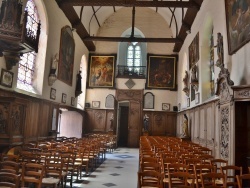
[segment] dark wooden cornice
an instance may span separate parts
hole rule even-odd
[[[127,37],[93,37],[89,36],[84,38],[83,41],[98,41],[115,42],[140,42],[163,43],[178,43],[182,44],[184,42],[181,39],[177,38],[145,38]]]
[[[189,8],[199,8],[196,2],[192,0],[190,1],[153,1],[139,0],[141,1],[133,0],[57,0],[59,4],[60,7],[60,5],[75,6],[114,6],[131,7],[135,6],[136,7],[170,7]]]

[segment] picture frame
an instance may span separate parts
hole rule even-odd
[[[92,101],[92,108],[100,108],[100,101]]]
[[[66,103],[67,99],[67,94],[63,93],[62,92],[62,97],[61,101],[62,103]]]
[[[102,55],[90,54],[89,57],[88,76],[89,74],[87,85],[88,88],[114,88],[115,86],[114,84],[115,80],[115,76],[116,58],[116,54],[106,55]]]
[[[228,45],[228,51],[229,55],[233,54],[237,51],[243,46],[250,41],[249,28],[250,30],[249,22],[249,18],[250,18],[249,14],[244,14],[248,9],[249,5],[250,7],[250,2],[247,0],[240,1],[232,0],[225,0],[226,20],[227,31]],[[241,14],[238,13],[241,12]]]
[[[74,106],[75,104],[75,97],[71,97],[71,106]]]
[[[187,98],[187,107],[190,107],[190,98]]]
[[[199,60],[199,33],[197,33],[190,45],[188,49],[189,57],[189,69],[191,69]]]
[[[13,80],[14,73],[4,69],[2,69],[1,72],[1,85],[7,87],[12,88]]]
[[[148,54],[147,68],[148,76],[146,80],[146,89],[161,89],[177,91],[177,67],[178,55],[158,55]]]
[[[162,103],[162,110],[166,111],[170,111],[170,104],[168,103]]]
[[[195,96],[195,104],[198,104],[200,101],[200,97],[199,93],[196,93]]]
[[[108,108],[114,109],[115,103],[115,99],[114,95],[110,94],[106,97],[105,103],[105,107]]]
[[[56,89],[52,88],[51,87],[50,94],[50,99],[51,99],[55,100],[56,98]]]
[[[143,103],[144,101],[143,105],[144,103],[143,108],[146,109],[154,109],[154,97],[153,93],[149,92],[148,92],[144,94],[144,99]]]
[[[73,73],[74,65],[75,44],[75,42],[73,36],[72,30],[70,26],[66,26],[61,29],[61,35],[60,44],[59,55],[58,70],[58,74],[57,76],[58,80],[59,80],[71,86],[72,86]]]

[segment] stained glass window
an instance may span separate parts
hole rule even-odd
[[[36,54],[33,50],[32,52],[26,53],[22,56],[19,62],[18,72],[17,81],[17,88],[24,90],[29,92],[36,93],[34,87],[33,88],[33,83],[35,67],[36,58]],[[38,14],[37,9],[33,1],[34,0],[28,0],[25,9],[28,13],[27,23],[26,28],[32,32],[34,36],[36,35],[38,26],[39,18]]]

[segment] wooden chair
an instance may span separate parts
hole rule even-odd
[[[142,163],[141,166],[140,170],[143,172],[146,171],[154,171],[161,172],[162,171],[161,164],[160,163],[148,162],[146,163]]]
[[[190,165],[186,165],[181,163],[170,163],[169,165],[168,163],[167,170],[168,171],[164,171],[164,177],[163,181],[164,185],[168,185],[167,184],[169,185],[169,180],[170,182],[169,175],[176,172],[187,172],[188,174],[189,166]]]
[[[146,171],[142,172],[138,172],[138,188],[148,188],[146,187],[155,188],[163,188],[163,174],[159,172],[155,171]]]
[[[201,186],[201,175],[205,173],[210,173],[215,172],[216,169],[215,166],[208,164],[198,164],[194,166],[194,170],[195,180],[194,184],[195,182],[196,188],[202,187]]]
[[[220,167],[225,166],[229,165],[228,164],[228,161],[227,160],[216,158],[218,159],[212,159],[210,160],[210,164],[216,166],[216,171],[217,173],[221,172],[221,171]]]
[[[175,173],[170,173],[169,176],[169,188],[174,188],[178,187],[185,188],[194,188],[194,179],[195,179],[194,175],[190,174],[187,172],[173,172]],[[187,180],[190,180],[190,182],[189,184]]]
[[[45,162],[45,176],[42,180],[42,185],[48,186],[52,186],[56,188],[59,185],[60,181],[63,186],[64,178],[63,173],[63,169],[64,163],[63,159],[59,158],[47,158]]]
[[[196,158],[201,159],[202,163],[205,164],[210,164],[210,161],[214,159],[215,158],[211,155],[207,154],[202,154],[204,155],[200,155]]]
[[[207,173],[201,174],[201,180],[202,188],[218,188],[223,187],[225,188],[226,187],[225,180],[226,182],[225,178],[226,180],[226,175],[225,175],[221,173],[211,172],[212,173]],[[224,183],[222,184],[217,184],[218,180],[220,180]]]
[[[22,179],[21,177],[22,183],[21,187],[25,187],[26,184],[31,184],[29,183],[36,184],[36,188],[41,188],[43,176],[44,176],[44,165],[35,163],[23,163],[22,166]]]
[[[236,175],[242,175],[242,167],[230,165],[226,166],[222,166],[220,167],[221,171],[221,173],[222,173],[226,175],[226,186],[230,186],[237,187],[237,182]]]
[[[19,173],[20,165],[19,163],[12,161],[2,161],[4,162],[0,162],[0,172],[7,172],[17,174]]]
[[[240,175],[236,175],[237,182],[238,188],[242,188],[249,187],[250,185],[250,174],[244,174]]]
[[[18,188],[19,188],[20,180],[20,175],[21,177],[20,173],[19,175],[13,173],[5,172],[0,172],[0,187]]]

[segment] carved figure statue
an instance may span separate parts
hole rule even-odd
[[[186,96],[189,96],[189,92],[188,81],[188,73],[189,72],[185,71],[185,77],[183,79],[184,86],[183,90],[186,94]]]
[[[144,117],[143,122],[144,120],[144,130],[146,133],[149,129],[149,118],[147,114],[145,114]]]
[[[214,47],[217,47],[217,51],[218,59],[216,62],[216,66],[221,68],[224,67],[224,55],[223,40],[223,35],[222,37],[221,33],[217,33],[217,45]]]
[[[113,130],[114,126],[113,127],[114,115],[112,112],[110,119],[110,130]]]
[[[188,118],[186,114],[184,114],[184,119],[182,125],[182,137],[189,137],[188,128]]]

